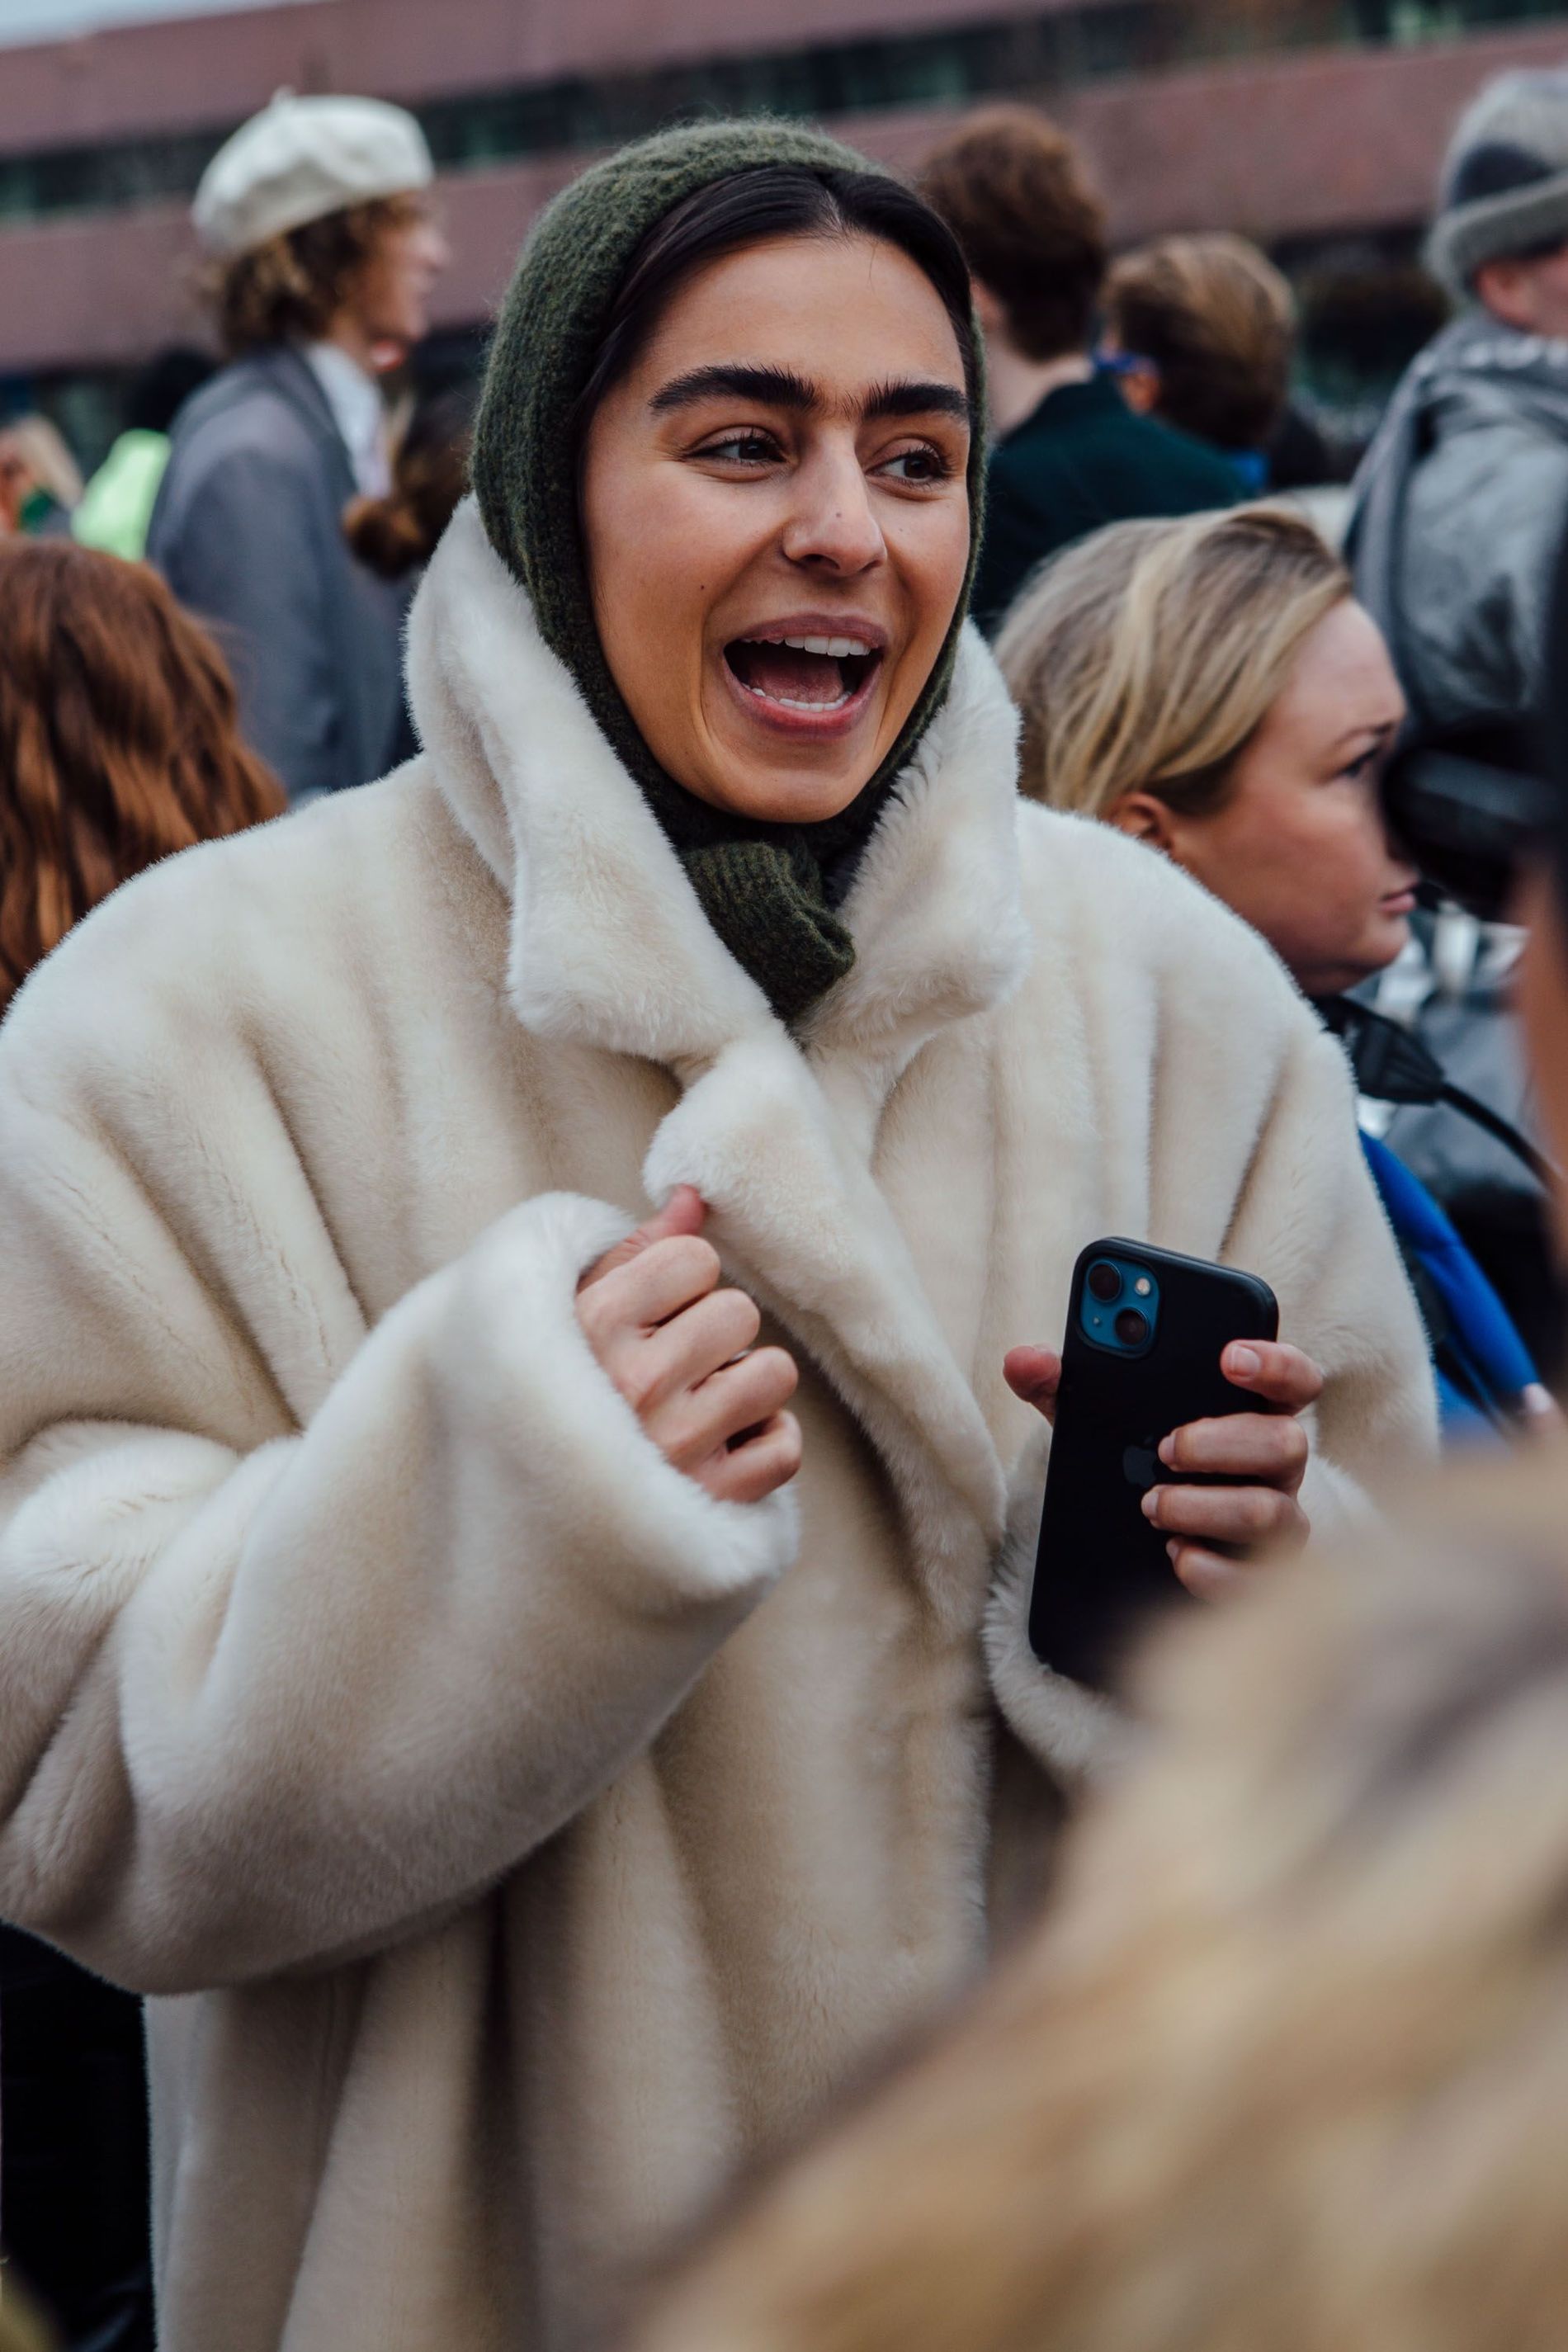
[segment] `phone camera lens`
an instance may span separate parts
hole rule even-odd
[[[1148,1337],[1149,1326],[1145,1316],[1136,1308],[1127,1307],[1118,1313],[1115,1318],[1114,1327],[1117,1339],[1125,1346],[1131,1347],[1141,1346]]]
[[[1098,1262],[1090,1266],[1087,1278],[1088,1287],[1092,1297],[1104,1304],[1120,1296],[1122,1286],[1121,1274],[1116,1266],[1107,1262]]]

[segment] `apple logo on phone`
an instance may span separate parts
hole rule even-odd
[[[1129,1484],[1142,1491],[1145,1491],[1156,1484],[1161,1475],[1157,1451],[1158,1439],[1150,1437],[1139,1444],[1127,1446],[1122,1456],[1123,1475]]]

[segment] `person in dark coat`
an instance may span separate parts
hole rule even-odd
[[[1096,310],[1109,261],[1105,214],[1066,137],[1033,109],[1002,106],[973,113],[929,156],[921,177],[921,192],[953,230],[970,265],[978,317],[984,331],[991,415],[996,440],[989,467],[984,539],[973,599],[973,616],[993,635],[1026,578],[1046,556],[1110,522],[1180,514],[1235,504],[1242,487],[1226,458],[1185,433],[1131,411],[1112,375],[1098,373],[1091,354]]]
[[[429,289],[447,254],[424,196],[433,173],[424,137],[410,115],[372,100],[284,96],[239,131],[213,161],[197,192],[194,216],[203,243],[223,267],[216,295],[229,364],[181,413],[148,539],[148,554],[180,598],[217,633],[237,675],[246,735],[299,802],[375,778],[390,765],[402,727],[401,591],[353,555],[342,519],[353,500],[388,490],[390,467],[377,375],[424,335]]]

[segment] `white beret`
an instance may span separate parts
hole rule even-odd
[[[299,95],[284,90],[230,137],[210,162],[199,183],[193,204],[193,221],[204,247],[218,258],[232,259],[293,228],[346,207],[424,188],[434,177],[434,166],[423,132],[413,116],[399,108],[371,99]]]

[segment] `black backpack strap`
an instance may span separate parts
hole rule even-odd
[[[1401,1105],[1445,1105],[1488,1133],[1517,1158],[1543,1187],[1553,1182],[1557,1174],[1552,1163],[1515,1125],[1467,1090],[1449,1082],[1436,1058],[1418,1037],[1389,1018],[1343,996],[1317,1001],[1315,1007],[1327,1028],[1341,1039],[1350,1060],[1359,1091],[1373,1099]]]

